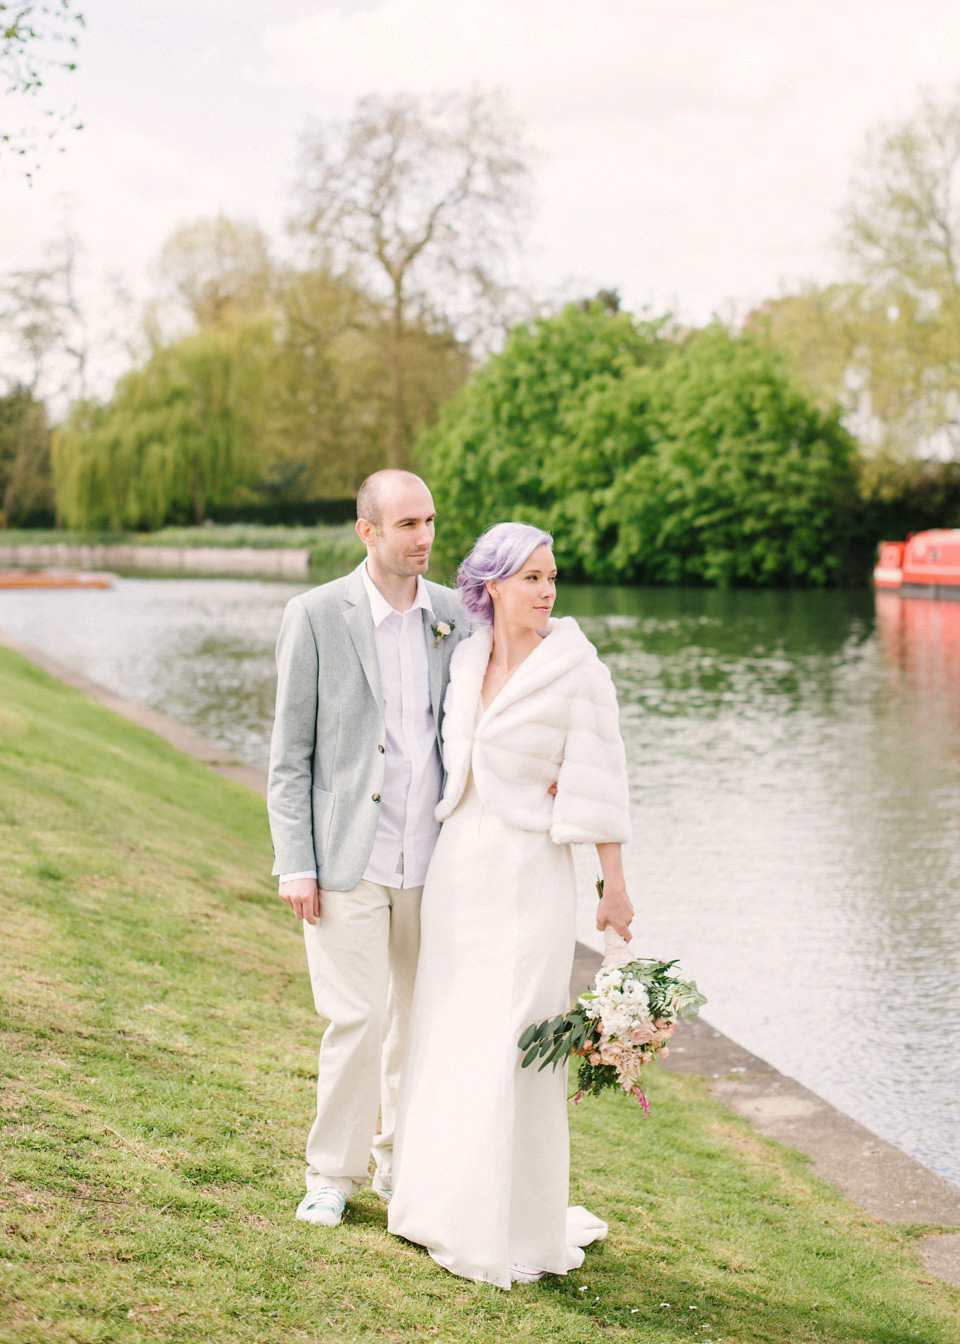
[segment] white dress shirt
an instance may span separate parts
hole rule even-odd
[[[442,768],[430,695],[428,662],[422,610],[434,614],[424,580],[418,576],[415,601],[410,609],[402,613],[393,608],[370,578],[365,561],[359,566],[373,619],[384,706],[385,730],[385,768],[378,825],[364,879],[384,886],[401,887],[422,886],[440,828],[434,814],[442,787]],[[280,882],[318,876],[315,871],[281,875]]]

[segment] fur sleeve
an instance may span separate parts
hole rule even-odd
[[[617,699],[610,672],[598,657],[594,656],[576,670],[573,692],[568,704],[568,725],[559,773],[550,834],[554,843],[626,843],[631,835],[625,751],[620,733]]]

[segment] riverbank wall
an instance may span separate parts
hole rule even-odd
[[[308,575],[310,551],[307,547],[279,547],[269,548],[119,544],[47,543],[0,544],[0,565],[19,567],[64,567],[88,570],[113,570],[214,575],[238,575],[305,579]]]
[[[708,1091],[749,1122],[760,1133],[808,1156],[816,1173],[873,1216],[893,1225],[930,1226],[930,1234],[918,1237],[916,1243],[929,1273],[960,1287],[960,1188],[864,1127],[807,1088],[730,1039],[702,1018],[682,1024],[661,1067],[703,1079]],[[0,643],[47,672],[230,779],[266,795],[266,772],[153,709],[123,698],[0,630]],[[590,985],[602,960],[598,951],[577,943],[570,995],[576,996]]]

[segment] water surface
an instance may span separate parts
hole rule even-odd
[[[649,954],[679,957],[710,998],[706,1015],[717,1027],[935,1169],[960,1182],[957,1099],[960,1089],[960,606],[863,593],[733,592],[564,588],[557,611],[575,614],[610,666],[618,687],[630,768],[635,838],[627,853],[628,876],[637,909],[636,945]],[[175,717],[255,763],[265,764],[274,690],[273,648],[284,602],[303,585],[207,579],[123,579],[109,592],[0,593],[0,626],[121,693]],[[584,853],[577,862],[583,881],[580,937],[596,942],[589,883],[595,866]]]

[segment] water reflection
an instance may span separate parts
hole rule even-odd
[[[576,615],[611,667],[620,695],[631,774],[635,829],[627,866],[638,909],[638,945],[652,954],[679,955],[710,997],[708,1016],[717,1026],[940,1171],[960,1181],[957,1104],[960,1093],[960,842],[960,605],[858,593],[715,592],[562,587],[558,610]],[[298,585],[234,581],[134,579],[107,593],[0,594],[0,625],[132,698],[153,704],[260,764],[265,763],[273,695],[273,646],[283,605]],[[583,855],[580,936],[592,940],[591,861]]]
[[[948,989],[960,973],[960,853],[957,804],[960,797],[960,689],[952,615],[899,613],[900,643],[877,636],[871,594],[684,594],[632,592],[613,616],[582,601],[581,620],[615,672],[632,766],[637,838],[628,855],[632,886],[641,896],[650,948],[680,955],[696,969],[711,998],[709,1016],[717,1025],[940,1170],[960,1178],[956,1109],[960,1004]]]

